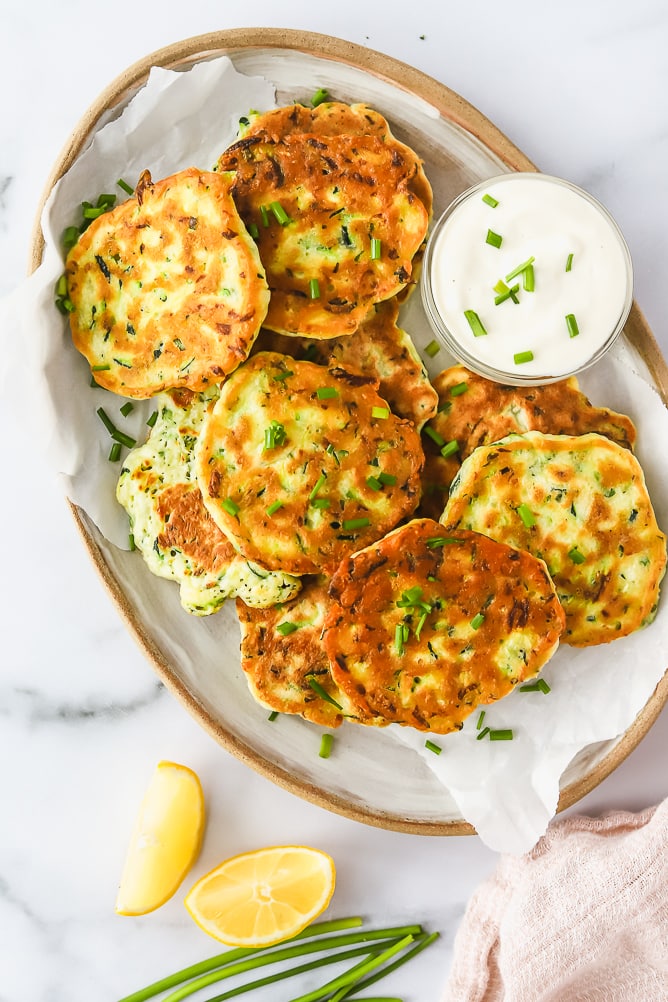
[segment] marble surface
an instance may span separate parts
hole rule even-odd
[[[0,826],[0,1002],[76,1002],[117,998],[161,975],[216,952],[215,944],[192,924],[182,905],[183,889],[163,908],[141,919],[114,915],[115,890],[135,812],[155,763],[163,757],[184,762],[201,774],[210,816],[204,847],[193,876],[199,876],[225,857],[261,845],[295,842],[316,845],[332,853],[339,873],[332,915],[361,914],[373,925],[417,921],[442,932],[439,943],[381,987],[409,1002],[432,1002],[441,996],[456,930],[468,897],[497,860],[476,838],[423,838],[367,828],[304,803],[248,770],[213,742],[157,682],[150,667],[128,635],[85,553],[58,487],[20,443],[20,414],[11,414],[0,397],[6,456],[0,500],[4,571],[0,583],[4,646],[0,668],[0,765],[3,795]],[[286,0],[280,5],[258,0],[243,9],[206,0],[192,6],[164,0],[158,8],[110,7],[69,0],[56,5],[36,0],[4,10],[0,168],[0,295],[9,292],[24,276],[35,207],[53,162],[82,112],[120,71],[150,51],[190,35],[245,25],[301,28],[331,34],[374,48],[413,64],[458,91],[500,127],[540,168],[585,186],[611,209],[626,235],[636,267],[636,296],[663,350],[668,354],[668,303],[665,292],[668,245],[667,9],[661,0],[575,2],[503,10],[488,0],[454,6],[416,0],[408,8],[395,0],[365,4],[341,0],[333,7]],[[622,766],[577,806],[594,814],[612,808],[638,809],[666,797],[667,710]],[[281,1001],[307,989],[301,985],[251,997]]]

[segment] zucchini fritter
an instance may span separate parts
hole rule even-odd
[[[640,465],[630,451],[598,434],[560,436],[531,432],[476,449],[463,464],[453,483],[442,519],[446,532],[472,529],[545,559],[567,617],[563,641],[578,647],[604,643],[628,634],[652,621],[656,612],[660,583],[666,568],[666,537],[658,528]]]
[[[536,674],[556,650],[565,619],[544,563],[528,554],[469,531],[444,532],[438,522],[417,518],[343,561],[330,583],[331,606],[324,623],[323,643],[329,656],[333,680],[361,712],[422,730],[445,733],[462,728],[464,719],[480,704],[487,704],[509,693],[515,685]]]
[[[293,574],[331,572],[346,554],[379,538],[415,509],[419,496],[419,479],[423,458],[419,437],[411,422],[397,418],[377,392],[375,380],[341,368],[329,368],[263,351],[238,368],[222,386],[220,398],[207,417],[196,448],[197,476],[205,503],[217,524],[246,558],[270,568]]]
[[[194,472],[194,447],[204,416],[218,393],[213,389],[204,394],[195,394],[187,390],[168,392],[157,397],[158,416],[147,442],[131,451],[124,460],[117,488],[117,499],[128,511],[135,543],[153,574],[180,582],[180,601],[187,612],[202,616],[216,612],[227,598],[239,596],[250,606],[266,606],[293,598],[302,586],[300,580],[281,573],[273,573],[240,557],[210,516],[203,503]]]
[[[105,388],[126,397],[145,398],[172,386],[201,390],[220,380],[246,358],[267,311],[269,296],[263,268],[255,244],[242,223],[230,194],[231,175],[201,172],[191,168],[154,183],[145,171],[134,197],[94,220],[68,255],[66,266],[68,293],[76,309],[69,315],[74,345],[90,362],[96,381]]]
[[[580,390],[576,377],[546,385],[527,387],[502,385],[474,373],[463,366],[456,365],[441,372],[432,382],[439,398],[438,414],[430,423],[431,430],[445,443],[457,442],[457,452],[444,458],[440,451],[442,447],[429,437],[424,437],[425,464],[423,476],[423,496],[419,511],[426,516],[439,518],[447,500],[448,489],[462,463],[477,447],[497,441],[512,433],[522,433],[533,430],[556,435],[577,435],[596,432],[632,451],[637,434],[631,419],[607,408],[593,406]]]
[[[425,238],[429,215],[423,203],[409,188],[415,168],[398,151],[374,136],[295,134],[270,143],[260,135],[245,137],[231,146],[220,158],[218,168],[236,172],[232,195],[247,226],[256,226],[258,247],[272,295],[264,326],[281,333],[327,338],[353,333],[372,305],[394,296],[411,280],[412,260]]]

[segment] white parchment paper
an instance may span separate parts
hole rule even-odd
[[[63,229],[78,219],[81,200],[95,201],[100,192],[115,191],[120,176],[133,185],[145,167],[157,178],[192,165],[208,170],[224,147],[235,139],[238,117],[250,109],[275,107],[274,86],[265,79],[238,74],[229,59],[225,57],[201,63],[184,73],[153,68],[146,86],[134,97],[121,116],[103,126],[51,194],[41,220],[46,243],[42,266],[0,306],[0,328],[4,337],[0,384],[33,441],[41,444],[44,460],[61,476],[67,496],[84,509],[113,544],[127,546],[127,516],[114,499],[118,467],[108,462],[109,436],[94,412],[102,405],[117,426],[142,441],[151,402],[138,403],[128,420],[119,415],[123,399],[89,385],[88,365],[72,346],[67,324],[53,308],[54,286],[64,267],[59,241]],[[648,700],[668,664],[668,603],[663,602],[654,625],[612,645],[580,650],[562,646],[542,674],[552,688],[550,694],[516,692],[486,710],[485,724],[495,728],[512,728],[515,738],[509,742],[477,741],[477,710],[460,733],[433,739],[443,748],[439,756],[425,749],[425,735],[407,728],[391,727],[397,739],[414,748],[453,795],[463,815],[492,849],[516,853],[527,851],[543,833],[557,806],[560,776],[576,754],[586,746],[622,734]],[[668,473],[662,460],[668,438],[668,414],[655,390],[633,368],[633,361],[622,344],[580,380],[592,401],[629,414],[638,426],[638,454],[661,527],[668,527]],[[410,300],[402,321],[419,345],[431,339],[417,295]],[[449,363],[440,356],[434,372]]]

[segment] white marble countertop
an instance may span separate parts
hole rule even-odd
[[[376,925],[420,920],[443,934],[439,943],[381,988],[412,1002],[432,1002],[440,997],[459,920],[469,896],[497,859],[476,837],[428,838],[376,830],[325,812],[268,783],[217,746],[162,687],[127,633],[84,551],[59,489],[9,431],[0,504],[4,559],[0,585],[4,643],[0,674],[0,759],[4,805],[0,817],[0,1002],[78,1002],[119,997],[174,969],[216,953],[216,945],[193,925],[182,905],[183,889],[164,907],[144,918],[118,918],[112,905],[133,817],[155,763],[162,758],[185,762],[202,776],[210,813],[204,848],[194,874],[198,876],[227,856],[258,846],[295,842],[329,850],[338,865],[338,885],[332,914],[360,914]],[[445,83],[481,110],[541,168],[588,188],[608,206],[624,231],[635,263],[637,300],[667,355],[668,178],[668,10],[661,0],[593,0],[504,8],[488,0],[458,5],[340,0],[334,5],[257,0],[243,9],[206,0],[193,6],[169,0],[145,7],[36,0],[4,11],[0,169],[0,295],[10,291],[24,275],[35,208],[52,164],[79,117],[102,89],[127,66],[157,48],[192,35],[244,25],[300,28],[339,36],[402,59]],[[621,767],[577,806],[590,814],[613,808],[639,809],[666,797],[667,710]],[[17,427],[0,399],[3,428]],[[288,999],[289,988],[252,998]]]

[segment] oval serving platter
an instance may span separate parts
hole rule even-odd
[[[176,585],[151,576],[138,556],[118,549],[104,539],[84,510],[72,505],[73,514],[90,555],[128,627],[163,682],[209,733],[235,756],[282,787],[329,810],[378,827],[420,834],[456,835],[473,833],[454,801],[419,755],[376,728],[346,728],[346,740],[337,744],[336,761],[318,758],[320,731],[300,718],[282,718],[269,725],[266,711],[250,698],[239,662],[239,631],[232,601],[216,615],[203,619],[188,616],[180,607]],[[477,110],[445,86],[404,63],[349,42],[312,33],[266,28],[221,31],[179,42],[144,58],[114,80],[85,114],[52,171],[42,203],[58,179],[70,168],[97,128],[120,110],[146,81],[153,65],[181,71],[200,61],[226,55],[240,72],[264,76],[276,86],[278,104],[304,101],[320,86],[338,100],[369,103],[387,117],[396,135],[420,152],[434,190],[435,219],[456,194],[475,182],[507,170],[536,170],[535,165]],[[668,671],[632,725],[618,738],[586,747],[572,762],[561,777],[559,811],[574,804],[618,766],[647,732],[668,698]],[[634,304],[624,331],[625,341],[642,362],[664,401],[668,403],[668,367],[638,307]],[[418,343],[431,339],[417,294],[409,299],[401,320]],[[32,246],[32,270],[40,265],[43,250],[39,210]]]

